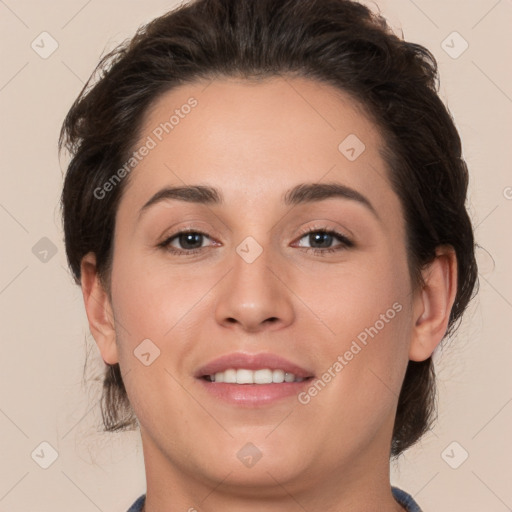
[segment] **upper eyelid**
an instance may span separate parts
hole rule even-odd
[[[306,233],[312,230],[329,231],[337,232],[346,238],[354,241],[356,237],[352,231],[338,221],[322,216],[310,221],[314,225],[303,228],[301,227],[309,222],[305,221],[300,225],[295,227],[294,230],[298,230]],[[173,233],[175,234],[166,237],[167,240],[170,236],[175,236],[183,232],[199,232],[211,238],[215,238],[215,235],[210,235],[204,231],[210,231],[219,232],[218,228],[211,228],[211,224],[200,219],[196,219],[192,218],[181,222],[177,222],[170,226],[169,227],[169,231],[174,230],[176,225],[182,224],[184,226]],[[231,234],[232,229],[223,222],[222,223]],[[224,228],[221,228],[220,232],[222,232]],[[206,223],[208,226],[203,228]],[[199,222],[198,226],[194,225]]]

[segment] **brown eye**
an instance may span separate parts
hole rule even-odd
[[[194,254],[200,251],[204,248],[203,245],[204,238],[211,238],[206,234],[198,231],[188,230],[179,232],[171,236],[161,243],[158,246],[172,253],[189,255],[190,254]],[[178,247],[175,246],[176,243]]]

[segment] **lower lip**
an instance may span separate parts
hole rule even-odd
[[[208,393],[221,400],[230,404],[241,406],[252,407],[269,405],[284,399],[296,396],[312,381],[312,377],[299,382],[262,384],[244,384],[214,383],[201,378],[199,380]]]

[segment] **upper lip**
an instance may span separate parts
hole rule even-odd
[[[265,369],[272,369],[270,370],[281,369],[288,373],[292,373],[297,377],[307,378],[314,376],[312,372],[280,356],[270,353],[261,353],[253,354],[240,352],[236,352],[222,356],[211,361],[199,368],[195,374],[196,378],[207,376],[230,369],[248,369],[252,370]]]

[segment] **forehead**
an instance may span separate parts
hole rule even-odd
[[[377,199],[390,193],[385,165],[380,154],[383,142],[377,128],[368,118],[361,107],[347,94],[329,85],[301,78],[271,78],[259,82],[233,79],[205,81],[182,85],[161,95],[145,113],[135,151],[145,146],[149,148],[130,174],[122,202],[130,204],[129,211],[140,208],[146,199],[164,185],[208,184],[222,189],[227,202],[261,207],[260,201],[280,200],[283,191],[303,182],[335,181],[360,190]]]

